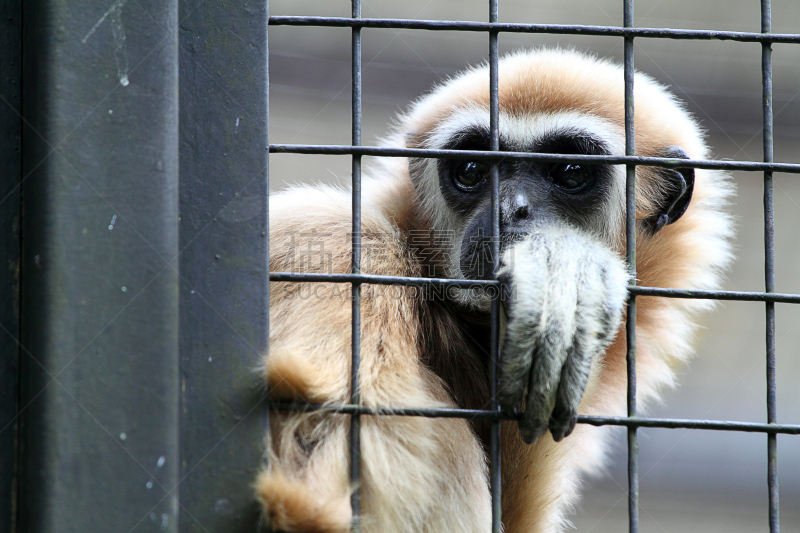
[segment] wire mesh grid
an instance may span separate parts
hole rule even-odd
[[[763,292],[688,290],[638,286],[631,282],[627,306],[627,363],[628,385],[626,417],[578,415],[578,424],[621,426],[627,428],[628,458],[628,501],[629,531],[639,531],[638,428],[675,428],[762,433],[767,435],[769,514],[769,532],[779,532],[778,501],[777,434],[800,435],[800,425],[777,423],[776,402],[775,303],[800,303],[800,294],[775,293],[774,256],[773,172],[800,174],[800,165],[773,162],[772,43],[800,43],[800,34],[771,34],[771,0],[761,0],[761,33],[634,27],[634,0],[623,0],[623,26],[610,26],[498,23],[498,0],[488,0],[489,22],[372,18],[361,18],[361,0],[351,0],[352,17],[273,16],[268,19],[271,26],[339,27],[351,29],[352,131],[351,145],[269,144],[269,153],[283,153],[352,156],[352,272],[348,274],[270,272],[269,281],[346,283],[352,286],[352,338],[351,395],[349,404],[324,407],[351,416],[350,437],[350,479],[355,488],[351,500],[354,518],[360,511],[359,477],[361,456],[360,439],[360,416],[412,416],[485,420],[491,423],[489,450],[492,509],[492,533],[501,531],[500,422],[516,417],[500,411],[495,398],[500,315],[499,298],[493,298],[491,309],[491,342],[490,389],[493,399],[489,409],[367,407],[359,404],[360,323],[361,284],[437,287],[500,286],[498,281],[383,276],[361,274],[361,160],[363,156],[471,159],[478,157],[491,163],[493,261],[499,259],[499,188],[498,161],[516,159],[551,162],[572,161],[626,166],[626,258],[632,281],[636,279],[635,170],[638,165],[672,168],[679,167],[763,172],[765,279]],[[765,302],[767,423],[644,417],[637,416],[636,382],[636,296]],[[634,97],[634,42],[635,38],[717,40],[761,43],[763,138],[763,161],[694,160],[690,162],[635,155]],[[488,34],[488,61],[490,76],[490,151],[411,149],[362,146],[361,32],[363,28],[477,32]],[[500,33],[620,36],[624,40],[625,116],[625,156],[583,156],[499,151],[498,45]],[[270,407],[283,411],[314,411],[322,407],[314,404],[274,401]]]

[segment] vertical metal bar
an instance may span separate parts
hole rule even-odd
[[[358,147],[361,143],[362,104],[361,53],[361,27],[352,27],[352,145]],[[353,531],[360,531],[360,491],[359,487],[361,459],[360,438],[360,415],[354,413],[351,417],[350,440],[350,481],[353,488],[351,499],[353,522]],[[360,273],[361,255],[361,155],[352,155],[352,273]],[[354,282],[352,286],[352,329],[351,338],[352,345],[351,374],[351,404],[360,405],[360,380],[359,376],[360,358],[360,307],[361,285]],[[352,18],[361,18],[361,0],[352,0]]]
[[[179,477],[179,301],[178,274],[172,265],[178,251],[179,128],[178,105],[178,0],[140,0],[136,2],[71,2],[46,0],[23,3],[23,113],[28,125],[23,131],[23,202],[21,270],[22,403],[26,408],[20,417],[19,531],[45,533],[71,531],[177,531],[179,506],[175,490]]]
[[[265,76],[264,103],[265,107],[265,129],[264,144],[265,172],[264,177],[266,194],[264,200],[264,234],[263,245],[265,252],[267,273],[270,271],[269,204],[270,179],[269,128],[270,119],[269,106],[270,87],[269,82],[269,0],[265,0],[265,29],[266,35],[264,43],[265,57],[264,56]],[[270,339],[270,289],[269,274],[263,279],[265,299],[265,305],[264,314],[265,324],[262,342],[265,348],[265,353],[269,355]],[[266,447],[267,453],[271,448],[270,409],[266,408],[264,412],[264,420]],[[268,379],[265,379],[265,395],[269,399],[269,388]],[[263,454],[263,465],[268,467],[268,453]]]
[[[267,301],[266,210],[268,190],[264,174],[268,155],[264,147],[266,132],[266,6],[263,2],[250,5],[180,0],[180,264],[180,426],[182,531],[199,531],[199,525],[210,531],[253,531],[258,520],[258,510],[248,483],[241,482],[255,478],[264,450],[263,388],[253,369],[260,367],[266,348]]]
[[[626,238],[627,260],[631,286],[636,284],[636,169],[635,165],[626,165]],[[625,125],[626,155],[635,155],[634,102],[634,63],[633,36],[628,35],[624,39]],[[628,378],[627,407],[629,417],[636,417],[636,295],[630,294],[628,299],[626,328],[627,342],[627,374]],[[628,449],[629,529],[630,533],[637,533],[639,524],[638,507],[639,488],[638,471],[638,451],[637,428],[632,427],[627,430]],[[624,0],[624,27],[633,28],[633,0]]]
[[[772,50],[772,43],[767,41],[762,43],[762,95],[763,117],[763,150],[765,162],[773,162],[773,139]],[[765,292],[774,292],[775,286],[774,259],[774,225],[773,180],[772,172],[764,172],[764,235],[765,257]],[[767,407],[768,423],[773,424],[777,422],[775,328],[775,303],[766,301],[766,367],[767,389]],[[771,533],[779,533],[779,506],[777,452],[777,434],[768,434],[768,480],[769,502],[769,524]],[[761,0],[761,33],[771,33],[771,9],[770,0]]]
[[[493,421],[490,427],[490,483],[492,503],[492,533],[498,533],[502,530],[501,485],[501,422]],[[490,109],[490,150],[499,151],[499,74],[498,70],[499,42],[497,31],[489,31]],[[500,292],[493,297],[491,304],[491,328],[490,337],[491,347],[490,380],[491,410],[498,410],[497,393],[497,372],[499,353],[500,309]],[[499,270],[500,251],[500,234],[499,177],[498,162],[493,162],[491,167],[492,207],[492,245],[493,273]],[[498,23],[498,0],[489,0],[489,23]]]
[[[4,280],[0,285],[0,378],[0,531],[15,531],[16,481],[17,414],[19,406],[19,300],[20,222],[21,136],[21,109],[22,11],[21,0],[0,1],[0,62],[3,66],[4,74],[0,79],[0,168],[4,169],[6,179],[0,180],[0,269]]]

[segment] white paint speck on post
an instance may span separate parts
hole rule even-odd
[[[128,86],[130,82],[128,76],[128,61],[126,49],[126,36],[122,20],[122,9],[128,0],[117,0],[101,17],[94,25],[81,41],[84,45],[105,20],[110,17],[110,21],[114,43],[114,53],[117,66],[117,73],[120,84],[124,87]]]
[[[85,36],[82,40],[82,44],[86,44],[87,41],[91,36],[112,12],[116,10],[121,9],[128,0],[117,0],[102,16],[94,25]]]

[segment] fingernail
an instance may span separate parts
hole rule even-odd
[[[558,442],[567,436],[573,431],[576,424],[577,418],[574,414],[562,424],[552,424],[550,429],[554,440]]]
[[[534,426],[530,426],[524,425],[521,421],[520,426],[520,432],[523,439],[526,444],[532,444],[540,438],[546,433],[548,429],[547,425],[540,422]]]

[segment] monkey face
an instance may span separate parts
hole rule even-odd
[[[573,225],[613,246],[621,234],[624,217],[624,170],[618,166],[588,163],[538,161],[510,159],[498,161],[500,218],[499,249],[501,256],[507,247],[527,235],[536,227],[558,222]],[[491,161],[456,159],[425,160],[417,159],[411,163],[412,174],[423,197],[439,199],[439,205],[431,211],[435,213],[434,227],[449,229],[454,237],[448,254],[449,276],[470,279],[492,279],[495,273],[492,254]],[[500,151],[524,152],[572,155],[610,155],[624,150],[624,135],[615,126],[599,118],[566,112],[558,114],[534,114],[530,116],[512,116],[501,113],[500,128]],[[471,109],[457,111],[438,124],[431,138],[438,148],[453,150],[488,150],[490,143],[487,114]]]
[[[501,62],[499,72],[499,152],[545,153],[571,155],[616,156],[625,155],[623,75],[620,67],[563,51],[511,55]],[[556,224],[577,229],[621,256],[624,248],[626,166],[570,161],[548,162],[509,158],[496,163],[499,177],[500,253],[536,228]],[[411,158],[408,171],[419,198],[419,210],[434,231],[447,233],[439,252],[444,270],[438,275],[465,279],[491,279],[497,262],[492,256],[491,162],[478,159]],[[447,82],[417,102],[399,126],[407,146],[415,148],[487,151],[490,147],[488,68],[472,70]],[[636,155],[677,158],[704,158],[706,154],[697,126],[663,88],[645,75],[637,74],[635,84],[637,109],[646,109],[636,115]],[[686,211],[692,196],[694,170],[636,166],[636,216],[640,242],[645,242],[663,227],[676,221]],[[489,301],[477,291],[464,290],[463,303],[482,307]]]
[[[614,190],[614,169],[606,165],[564,162],[547,163],[518,160],[498,162],[500,219],[499,244],[500,255],[511,244],[523,238],[537,226],[567,221],[591,233],[594,228],[603,227],[603,215]],[[462,219],[464,229],[460,245],[459,266],[461,274],[468,279],[490,279],[494,276],[492,252],[491,162],[477,160],[439,160],[438,167],[439,188],[448,207]],[[526,150],[543,153],[593,155],[608,155],[609,151],[604,142],[578,130],[554,131],[541,139],[537,139],[532,147],[524,146]],[[489,140],[487,131],[473,131],[447,147],[456,150],[486,150]],[[501,150],[510,148],[501,144]]]

